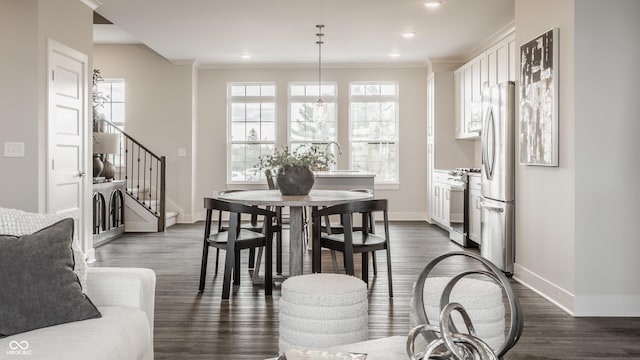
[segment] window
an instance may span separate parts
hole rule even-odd
[[[228,147],[228,181],[234,183],[248,183],[257,182],[265,178],[263,173],[256,168],[259,156],[272,154],[274,150],[276,137],[276,86],[272,83],[229,83],[228,88]]]
[[[351,82],[350,87],[350,111],[349,118],[350,166],[354,169],[372,172],[376,174],[375,183],[398,183],[398,84],[394,82]]]
[[[327,119],[320,121],[314,121],[313,116],[313,106],[317,102],[319,89],[318,82],[314,83],[290,83],[289,88],[289,144],[291,151],[295,151],[300,146],[318,145],[322,148],[337,140],[337,85],[334,83],[323,83],[320,90],[322,95],[321,98],[327,107],[328,113]],[[334,147],[329,151],[335,151]]]
[[[105,118],[107,120],[115,124],[119,128],[124,131],[125,117],[125,84],[124,79],[104,79],[97,84],[98,89],[106,98],[102,106],[97,109]]]

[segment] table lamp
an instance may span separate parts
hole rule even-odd
[[[103,133],[93,132],[93,151],[94,155],[93,164],[93,177],[104,176],[106,180],[114,179],[113,178],[115,174],[115,169],[112,163],[108,161],[106,154],[114,154],[118,152],[120,148],[120,135],[116,133]],[[100,156],[104,154],[104,158]]]

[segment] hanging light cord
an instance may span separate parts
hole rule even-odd
[[[322,54],[321,48],[323,43],[322,38],[325,35],[321,32],[325,25],[315,25],[318,29],[318,33],[315,35],[318,37],[318,41],[315,43],[318,44],[319,49],[318,54],[318,59],[319,57],[318,64],[318,88],[319,92],[318,94],[319,98],[318,99],[318,103],[322,103],[321,94],[321,78],[322,80],[321,73],[322,75],[321,66],[321,52]]]

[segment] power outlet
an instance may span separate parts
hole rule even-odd
[[[22,142],[5,142],[4,145],[4,156],[7,157],[24,157],[24,143]]]

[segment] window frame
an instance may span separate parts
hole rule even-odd
[[[120,130],[124,131],[125,126],[126,122],[126,83],[125,78],[104,78],[99,81],[98,87],[99,89],[105,84],[109,84],[110,88],[108,92],[100,90],[107,98],[100,106],[104,109],[98,112],[107,120],[117,126]],[[123,90],[123,101],[113,101],[113,83],[121,83]],[[118,104],[123,104],[123,117],[122,121],[113,121],[113,103]],[[109,117],[105,116],[104,110],[109,106]]]
[[[329,140],[317,139],[311,139],[308,141],[292,140],[292,103],[298,103],[313,104],[317,102],[319,94],[315,93],[310,95],[292,95],[292,86],[307,86],[310,88],[318,88],[318,81],[292,81],[287,83],[287,145],[289,149],[293,149],[295,145],[302,144],[306,144],[319,146],[321,150],[325,149],[327,145],[338,141],[339,134],[338,111],[338,101],[339,97],[338,90],[338,83],[335,81],[322,81],[320,84],[322,92],[320,96],[325,104],[333,104],[335,110],[333,114],[334,118],[332,120],[334,124],[334,134],[333,138]],[[329,86],[333,87],[334,95],[327,94],[323,92],[324,88]],[[334,152],[333,148],[328,151]],[[335,164],[330,167],[336,167]]]
[[[226,140],[227,144],[226,149],[227,153],[226,160],[226,172],[227,184],[261,184],[266,182],[264,174],[259,172],[256,180],[233,180],[232,171],[232,160],[233,146],[237,144],[259,144],[272,145],[275,150],[277,142],[277,97],[278,91],[276,81],[242,82],[235,82],[231,81],[227,83],[227,129]],[[232,126],[233,122],[232,115],[232,109],[233,105],[238,103],[259,103],[257,104],[269,103],[273,105],[274,117],[274,128],[273,141],[264,140],[250,141],[252,140],[232,141]],[[273,96],[232,96],[232,90],[233,86],[273,86],[274,92]]]
[[[350,81],[348,85],[348,102],[349,106],[348,125],[348,131],[349,159],[348,157],[349,168],[354,168],[353,155],[354,157],[353,144],[356,143],[366,142],[361,140],[354,140],[353,135],[353,130],[352,126],[353,120],[352,103],[378,103],[391,102],[395,103],[395,136],[393,140],[379,140],[377,143],[382,144],[394,143],[394,159],[393,164],[396,174],[395,179],[386,181],[378,180],[377,175],[374,181],[376,188],[387,189],[395,189],[400,183],[400,119],[399,115],[400,111],[400,89],[400,85],[399,81]],[[395,95],[352,95],[352,85],[395,85]],[[368,143],[376,143],[370,139]]]

